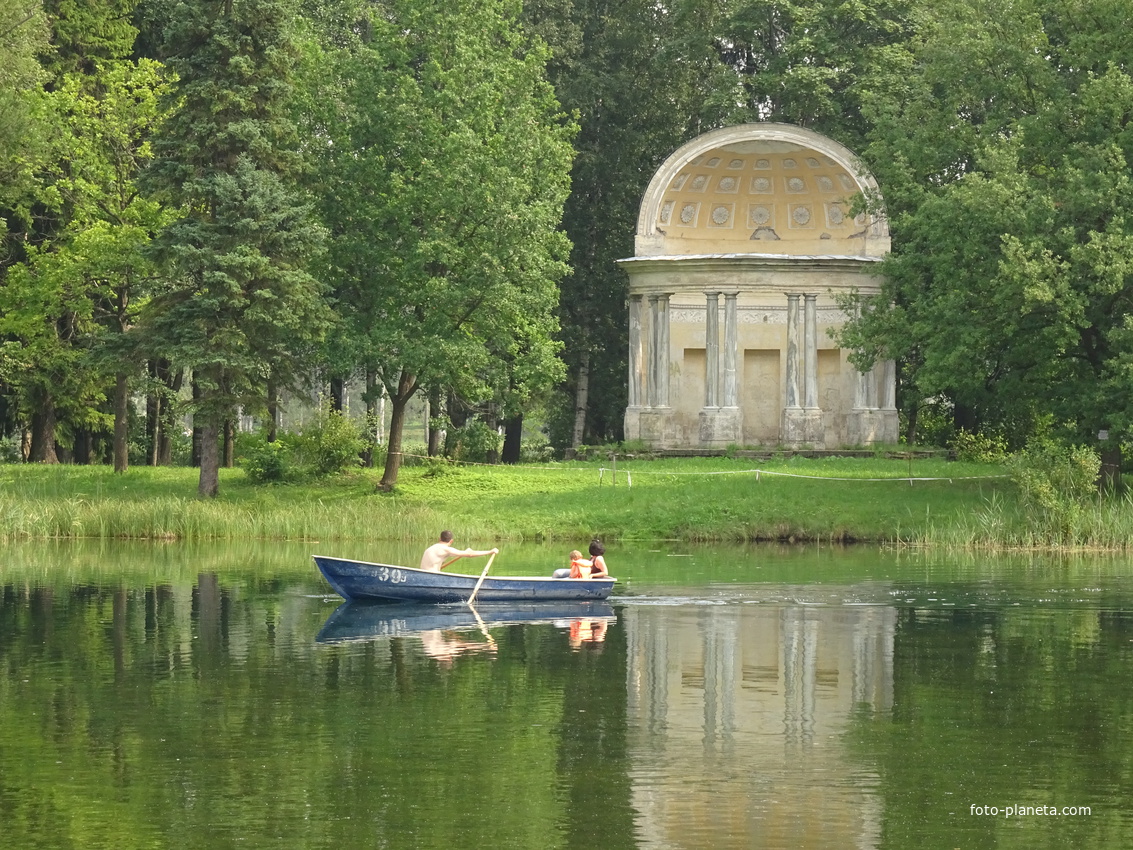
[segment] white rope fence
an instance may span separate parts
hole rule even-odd
[[[895,477],[871,477],[808,475],[755,468],[740,470],[696,471],[659,471],[637,470],[637,475],[671,476],[683,476],[754,475],[757,482],[764,476],[768,476],[827,481],[872,482],[907,482],[912,486],[914,482],[925,482],[944,481],[948,482],[1010,478],[1005,474],[970,476],[914,477],[909,476]],[[599,486],[603,485],[606,472],[611,473],[612,483],[616,487],[618,472],[616,463],[611,467],[598,467],[599,479]],[[463,466],[482,466],[492,468],[499,468],[500,464],[442,459],[447,463]],[[535,471],[568,472],[577,472],[582,470],[566,467],[537,467],[524,465],[524,469]],[[411,457],[426,460],[438,460],[427,456],[409,453],[401,453],[403,458]],[[630,470],[623,468],[627,487],[632,486],[632,475]]]
[[[920,477],[874,477],[806,475],[794,473],[757,469],[696,472],[655,472],[638,470],[638,475],[677,476],[698,476],[755,474],[757,483],[763,475],[772,476],[827,481],[878,482],[907,482],[911,485],[915,482],[947,481],[951,483],[957,480],[979,480],[1011,477],[1003,474],[980,476]],[[617,467],[608,468],[599,467],[599,484],[602,484],[605,472],[610,471],[616,485]],[[629,470],[623,470],[627,478],[627,486],[632,486],[632,479]]]

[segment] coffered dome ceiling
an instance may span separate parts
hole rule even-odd
[[[876,194],[876,184],[853,154],[833,141],[806,129],[777,124],[751,124],[719,130],[702,136],[675,152],[656,173],[643,200],[638,226],[637,255],[737,253],[803,255],[879,256],[889,249],[888,231],[883,220],[863,213],[853,214],[854,203],[863,194]]]

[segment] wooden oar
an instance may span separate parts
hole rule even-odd
[[[468,604],[477,622],[482,633],[490,645],[495,646],[495,642],[478,612],[473,605],[472,606],[471,597]]]
[[[496,553],[492,553],[471,594],[466,603],[471,606],[474,599],[490,568]]]

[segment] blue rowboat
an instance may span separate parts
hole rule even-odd
[[[346,599],[376,599],[436,603],[464,602],[469,599],[482,576],[447,572],[435,572],[406,567],[316,555],[313,560],[334,591]],[[558,579],[547,577],[486,576],[483,580],[475,597],[477,603],[496,602],[594,601],[607,599],[616,581],[614,578],[578,579]]]
[[[408,637],[432,630],[465,631],[504,626],[552,624],[569,627],[576,621],[602,621],[608,624],[616,621],[616,614],[608,602],[575,602],[527,603],[522,602],[477,604],[475,608],[462,604],[452,606],[414,603],[393,603],[374,601],[345,601],[327,619],[316,638],[318,643],[335,643],[372,640],[385,637]]]

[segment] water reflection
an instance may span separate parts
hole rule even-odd
[[[617,552],[620,594],[609,603],[565,607],[341,605],[315,575],[306,550],[40,547],[8,549],[0,572],[0,846],[176,847],[592,848],[938,848],[1015,846],[1098,848],[1132,846],[1133,730],[1133,577],[1130,563],[1109,560],[950,562],[885,553],[819,553],[694,550],[678,560]],[[971,805],[1092,805],[1091,817],[1008,819],[970,815]],[[517,574],[547,560],[545,550],[508,553]]]
[[[841,741],[855,711],[887,712],[892,706],[895,609],[881,606],[833,607],[744,604],[678,605],[628,605],[623,612],[628,648],[627,668],[631,779],[644,847],[708,847],[769,846],[877,847],[881,806],[876,793],[876,776],[865,775]]]
[[[403,603],[377,603],[353,601],[344,603],[332,612],[316,636],[316,642],[323,643],[412,635],[434,630],[456,631],[525,624],[552,624],[570,626],[584,620],[616,620],[613,606],[604,602],[571,602],[524,604],[513,603],[468,605],[464,604],[442,605]]]
[[[477,654],[495,655],[498,644],[489,629],[523,625],[550,625],[567,633],[570,647],[575,650],[604,643],[607,627],[617,619],[612,606],[604,602],[512,603],[468,605],[464,604],[442,605],[403,603],[377,603],[353,601],[343,603],[328,617],[316,637],[316,642],[325,644],[407,637],[417,638],[425,655],[447,664],[459,656]]]

